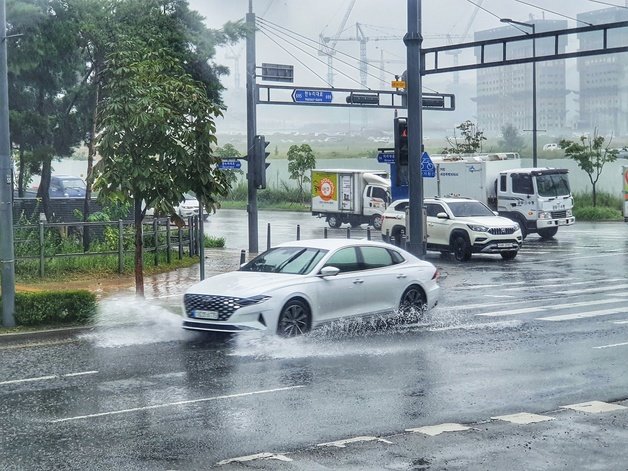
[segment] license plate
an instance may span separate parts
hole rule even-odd
[[[209,310],[195,310],[194,313],[194,317],[199,318],[206,319],[215,320],[219,319],[219,315],[218,311]]]
[[[512,248],[512,244],[508,243],[498,243],[497,246],[499,248]]]

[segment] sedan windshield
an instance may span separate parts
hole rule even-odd
[[[570,194],[568,175],[564,173],[559,174],[548,174],[538,175],[536,178],[538,193],[540,196],[547,197],[565,196]]]
[[[448,205],[455,217],[466,217],[489,216],[494,216],[494,214],[487,206],[482,203],[478,201],[467,201],[463,202],[454,202],[448,203]]]
[[[80,179],[66,179],[62,180],[63,187],[67,189],[79,189],[83,190],[87,187],[86,186],[84,181]]]
[[[289,247],[277,247],[269,250],[261,254],[239,269],[242,271],[270,272],[275,273],[300,274],[308,274],[318,262],[328,251],[315,248]]]

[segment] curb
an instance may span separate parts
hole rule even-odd
[[[94,326],[79,326],[75,327],[61,328],[56,329],[40,330],[36,330],[24,332],[0,334],[0,344],[16,342],[23,340],[44,339],[53,338],[56,336],[79,333],[83,333],[88,331],[93,330]]]

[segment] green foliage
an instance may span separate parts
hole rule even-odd
[[[443,149],[443,153],[464,154],[473,153],[482,151],[482,142],[488,139],[483,135],[483,131],[478,130],[476,124],[469,120],[462,123],[454,129],[454,138],[447,137],[447,141],[450,146]],[[456,129],[460,131],[462,142],[459,142],[456,133]]]
[[[226,143],[223,147],[217,147],[213,154],[222,159],[232,158],[237,157],[241,157],[241,153],[230,143]],[[238,177],[244,174],[242,170],[238,169],[230,170],[224,169],[226,170],[222,170],[227,180],[229,187],[231,188],[237,184]]]
[[[258,207],[264,209],[302,209],[303,205],[303,193],[301,189],[291,186],[283,180],[278,188],[268,188],[257,191],[258,203]],[[247,202],[248,195],[246,182],[241,182],[229,192],[228,196],[223,201],[222,206],[231,207],[240,207]],[[228,204],[237,202],[239,204]]]
[[[614,162],[618,156],[618,151],[614,149],[609,148],[612,139],[605,145],[606,138],[599,135],[596,127],[592,137],[588,135],[584,135],[580,137],[579,141],[563,140],[560,141],[560,147],[565,151],[565,156],[575,161],[582,170],[586,172],[592,185],[592,203],[595,208],[597,202],[596,193],[596,185],[599,179],[605,164],[609,162]]]
[[[225,247],[225,238],[223,237],[217,237],[205,235],[204,247],[207,248],[221,248]]]
[[[502,138],[499,142],[499,146],[501,150],[509,152],[514,152],[521,153],[525,146],[525,143],[523,138],[519,133],[518,129],[511,124],[507,124],[501,127]]]
[[[72,291],[16,292],[15,297],[15,320],[17,325],[31,326],[38,325],[47,325],[81,323],[85,323],[92,319],[96,313],[96,298],[94,294],[85,290],[75,290]]]
[[[290,146],[287,154],[288,162],[288,169],[290,176],[290,178],[297,181],[300,194],[300,201],[303,202],[305,193],[304,184],[310,181],[308,174],[316,165],[316,159],[312,148],[307,144],[303,144],[299,146],[295,145]]]
[[[620,210],[612,208],[600,206],[574,207],[573,213],[577,220],[584,221],[618,221],[623,220],[623,216]]]

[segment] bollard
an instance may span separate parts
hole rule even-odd
[[[301,240],[300,239],[300,225],[297,225],[296,238],[297,241]]]
[[[271,247],[271,225],[269,222],[267,225],[267,249],[268,251]]]
[[[183,256],[183,231],[181,227],[178,227],[178,256],[179,260],[182,260]]]
[[[371,229],[369,225],[367,228],[367,240],[371,241]]]
[[[246,260],[246,251],[243,249],[242,248],[240,255],[240,265],[244,264]]]
[[[328,237],[328,231],[327,227],[324,227],[324,239],[327,239]]]
[[[154,249],[154,266],[158,266],[159,245],[158,230],[158,219],[154,217],[152,226],[153,226]]]
[[[349,226],[347,229],[347,239],[350,239],[351,237],[351,231]]]
[[[40,220],[39,227],[39,233],[40,255],[40,268],[39,266],[40,277],[44,278],[45,271],[44,267],[45,261],[44,256],[45,258],[45,243],[44,226],[44,222]]]
[[[385,241],[389,243],[391,242],[390,235],[390,230],[388,229],[386,229],[385,237]]]
[[[124,270],[124,252],[123,229],[123,222],[121,218],[118,221],[118,271],[121,275]]]
[[[171,252],[172,248],[171,243],[171,236],[170,223],[169,219],[166,218],[166,249],[167,251],[166,256],[166,260],[169,265],[171,262]]]

